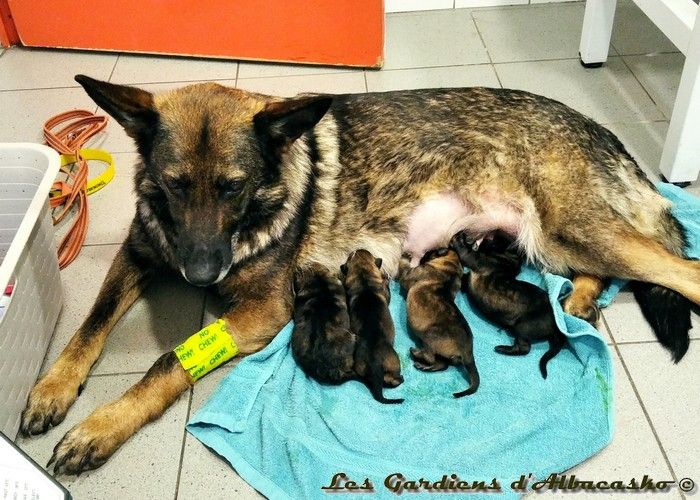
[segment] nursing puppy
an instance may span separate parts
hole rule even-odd
[[[367,385],[375,399],[380,402],[392,404],[401,403],[404,399],[388,399],[383,396],[382,386],[395,387],[404,382],[400,372],[400,361],[393,347],[395,333],[393,322],[388,307],[390,296],[387,277],[381,271],[382,259],[376,259],[368,250],[360,249],[351,254],[345,264],[341,266],[347,298],[351,329],[356,335],[356,346],[354,360],[355,372]]]
[[[411,268],[409,256],[402,257],[399,272],[399,279],[402,286],[407,292],[406,301],[409,327],[412,332],[423,344],[423,348],[411,348],[410,352],[415,362],[413,366],[424,371],[437,371],[446,369],[449,363],[464,366],[469,376],[470,386],[465,390],[453,394],[456,398],[473,394],[479,387],[480,379],[473,355],[473,336],[468,323],[455,304],[454,299],[460,287],[463,269],[458,256],[454,250],[442,248],[427,252],[421,260],[419,267]]]
[[[473,241],[467,233],[463,231],[454,235],[449,245],[459,254],[460,261],[471,270],[463,281],[463,290],[490,321],[508,328],[510,333],[516,338],[513,346],[503,345],[496,346],[496,352],[508,355],[525,355],[529,353],[532,342],[548,340],[551,348],[540,359],[540,370],[543,378],[547,378],[547,363],[560,352],[566,343],[566,338],[557,327],[552,308],[546,293],[537,286],[516,279],[522,264],[522,256],[510,246],[512,241],[497,232],[492,237],[486,238],[479,244]]]
[[[296,270],[294,277],[295,296],[294,307],[294,327],[292,335],[292,352],[295,359],[306,374],[323,383],[337,384],[354,377],[354,363],[355,337],[351,331],[344,287],[340,279],[318,264],[313,264],[306,268]]]

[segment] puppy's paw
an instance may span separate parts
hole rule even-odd
[[[59,442],[54,449],[53,454],[46,467],[53,465],[53,474],[79,475],[83,472],[97,468],[104,464],[121,445],[125,441],[119,431],[119,427],[107,413],[98,411],[70,430]]]
[[[50,427],[59,425],[64,419],[68,410],[78,396],[80,385],[70,378],[53,376],[49,373],[38,382],[31,391],[27,401],[27,405],[21,416],[20,432],[26,436],[44,434]]]
[[[400,386],[404,381],[404,377],[399,373],[384,373],[383,383],[385,387],[394,388]]]
[[[564,301],[564,311],[569,314],[584,320],[585,321],[596,327],[600,319],[601,313],[600,309],[595,301],[586,300],[582,300],[573,295]]]

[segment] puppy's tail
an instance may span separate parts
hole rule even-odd
[[[550,348],[542,357],[539,364],[540,370],[543,378],[546,379],[548,375],[547,370],[547,363],[559,353],[566,344],[567,340],[566,336],[559,331],[555,336],[549,339]]]
[[[660,343],[671,352],[675,364],[683,358],[689,347],[689,331],[691,327],[691,301],[674,291],[662,286],[644,282],[632,281],[630,286],[646,320],[648,321]]]
[[[470,386],[466,390],[454,393],[452,394],[456,398],[460,398],[469,395],[474,394],[477,390],[480,384],[480,377],[472,354],[468,353],[462,361],[462,364],[466,370],[470,381]]]
[[[378,360],[373,360],[369,364],[367,378],[366,382],[369,389],[375,400],[384,404],[401,404],[405,399],[391,399],[387,398],[383,395],[383,391],[384,369],[381,362]]]

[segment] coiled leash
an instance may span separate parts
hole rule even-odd
[[[108,183],[114,177],[114,164],[111,154],[101,150],[81,149],[84,144],[92,137],[106,128],[108,121],[107,116],[98,116],[87,110],[73,110],[54,116],[44,124],[43,131],[46,144],[61,154],[61,170],[66,176],[66,180],[54,181],[50,198],[50,205],[53,210],[60,207],[58,215],[53,215],[53,224],[57,225],[77,202],[77,215],[68,231],[59,244],[58,251],[59,268],[63,269],[78,256],[86,237],[88,225],[88,212],[87,195],[95,192]],[[97,177],[88,181],[88,160],[99,160],[108,164],[108,168]]]

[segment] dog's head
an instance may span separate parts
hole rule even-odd
[[[224,278],[235,261],[282,235],[292,216],[281,217],[284,211],[293,212],[303,198],[305,172],[287,172],[288,164],[301,168],[293,162],[283,161],[299,138],[316,125],[329,108],[332,98],[327,96],[311,96],[283,100],[228,88],[212,83],[192,85],[157,96],[137,88],[106,83],[79,74],[76,79],[99,106],[117,120],[135,141],[143,162],[136,175],[136,188],[139,195],[139,214],[150,221],[145,227],[171,251],[172,262],[190,283],[202,286],[213,284]]]

